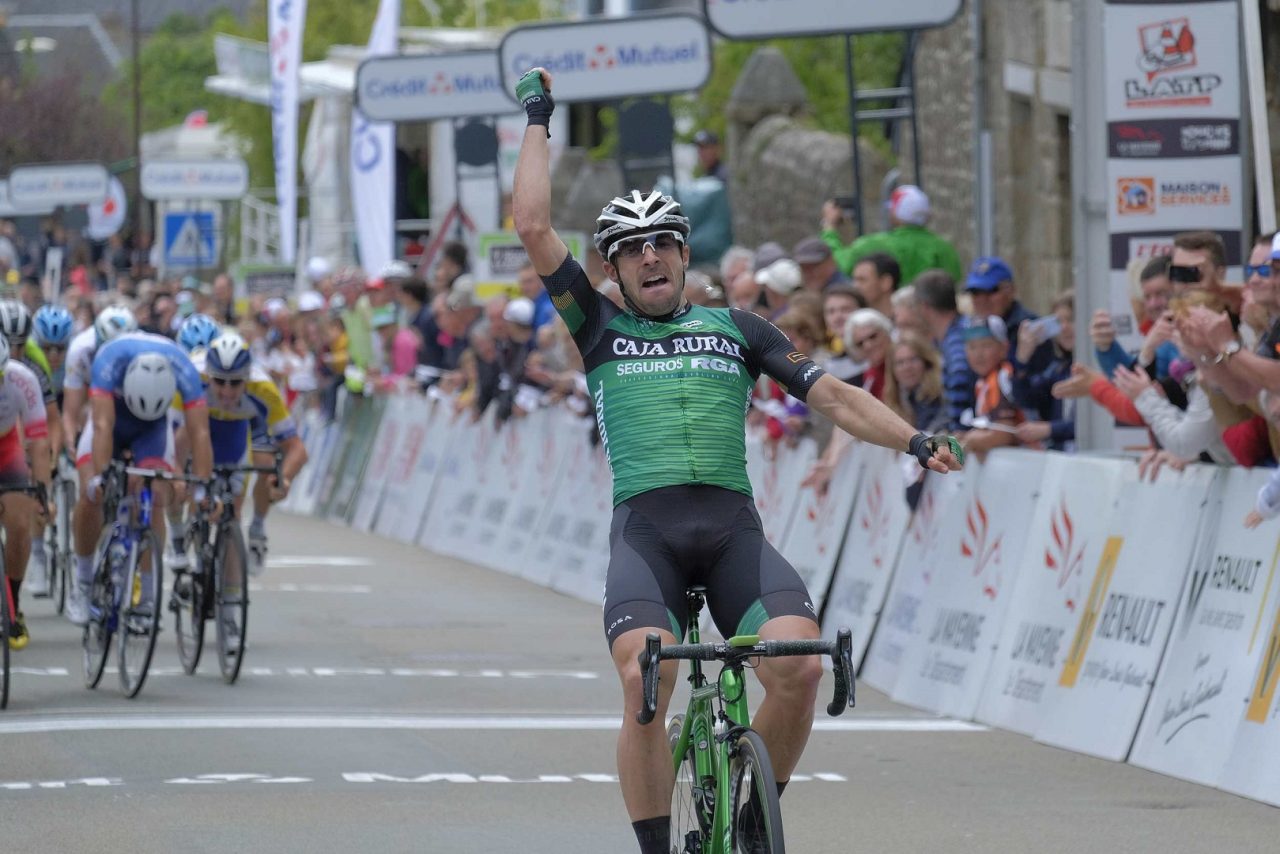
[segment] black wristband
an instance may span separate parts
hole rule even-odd
[[[907,453],[913,456],[915,456],[922,468],[927,468],[928,462],[932,457],[933,451],[930,445],[929,437],[923,433],[917,433],[910,439]]]

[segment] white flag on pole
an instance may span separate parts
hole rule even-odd
[[[297,157],[298,135],[299,70],[307,0],[268,0],[269,50],[273,146],[277,199],[280,227],[280,256],[284,263],[291,264],[295,262],[297,230]]]
[[[361,267],[374,276],[394,258],[394,212],[395,124],[390,122],[370,122],[357,109],[353,110],[350,155],[351,194],[357,231],[357,244]],[[400,15],[400,0],[381,0],[366,51],[366,57],[394,55],[398,52],[398,31]]]

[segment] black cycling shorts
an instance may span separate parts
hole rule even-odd
[[[817,622],[815,607],[798,573],[764,537],[758,512],[749,496],[713,485],[684,485],[655,489],[626,500],[615,508],[610,534],[611,554],[604,597],[604,625],[609,645],[624,632],[639,628],[667,629],[682,640],[688,623],[686,591],[691,585],[704,585],[711,616],[723,637],[756,633],[767,620],[782,616],[802,616]]]

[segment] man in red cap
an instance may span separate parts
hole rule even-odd
[[[884,252],[897,259],[901,272],[901,283],[910,284],[918,274],[928,269],[942,269],[958,281],[963,275],[957,251],[952,244],[926,227],[931,215],[930,199],[920,188],[913,185],[904,185],[896,188],[890,196],[887,207],[891,228],[887,231],[864,235],[848,245],[843,245],[837,229],[845,214],[834,200],[828,200],[823,206],[821,238],[831,247],[837,266],[849,276],[858,260],[874,252]]]

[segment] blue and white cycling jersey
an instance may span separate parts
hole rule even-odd
[[[148,333],[139,332],[122,335],[98,349],[93,359],[90,392],[91,396],[109,395],[115,397],[120,393],[128,366],[138,356],[145,353],[159,353],[167,358],[175,376],[177,393],[185,409],[207,404],[205,390],[199,373],[184,350],[168,338]]]

